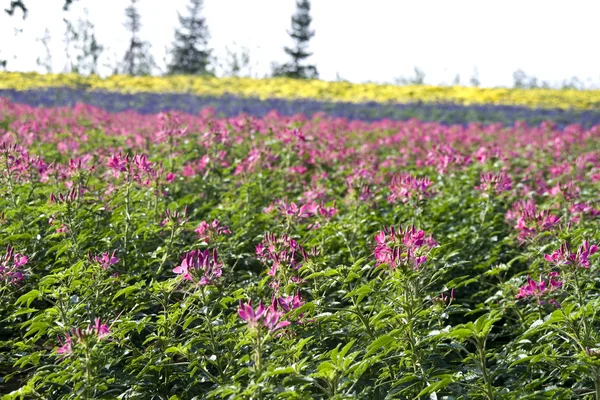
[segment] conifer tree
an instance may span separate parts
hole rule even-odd
[[[175,31],[175,40],[172,51],[172,59],[168,69],[168,73],[173,74],[189,74],[191,75],[208,73],[209,59],[212,52],[207,48],[207,44],[209,35],[205,20],[201,13],[203,4],[203,0],[190,0],[188,7],[188,16],[183,16],[179,13],[179,20],[181,27]]]
[[[312,19],[310,15],[310,0],[297,0],[296,5],[297,9],[295,14],[291,17],[292,27],[292,31],[288,33],[295,42],[295,46],[291,48],[285,46],[284,50],[293,60],[283,65],[274,67],[273,72],[273,76],[283,76],[301,79],[318,79],[318,72],[316,66],[312,65],[304,65],[304,61],[312,55],[308,50],[308,43],[315,34],[314,30],[309,29]]]
[[[150,43],[143,41],[139,38],[139,33],[141,29],[141,18],[135,4],[140,0],[131,0],[131,4],[126,8],[125,12],[127,20],[125,26],[131,34],[130,44],[120,69],[120,73],[131,75],[149,75],[152,71],[155,65],[154,59],[150,52]]]

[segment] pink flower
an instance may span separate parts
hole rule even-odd
[[[376,246],[374,252],[377,266],[385,264],[394,269],[401,267],[412,266],[413,269],[418,270],[420,266],[427,261],[427,254],[429,250],[438,245],[431,236],[426,237],[424,231],[415,229],[414,225],[398,231],[393,227],[386,227],[375,236]]]
[[[558,266],[564,266],[571,265],[575,268],[579,267],[590,268],[589,257],[598,251],[598,245],[590,245],[588,241],[584,240],[575,254],[571,252],[567,243],[562,244],[559,249],[554,251],[553,253],[544,255],[545,260]]]
[[[174,210],[172,211],[167,209],[165,212],[165,219],[161,222],[161,226],[165,227],[170,222],[176,225],[183,226],[188,221],[187,216],[187,205],[182,211]]]
[[[64,345],[62,342],[59,337],[59,344],[63,344],[57,350],[57,354],[70,355],[72,352],[72,341],[70,336],[67,332],[67,334],[65,334],[65,340]]]
[[[274,302],[267,310],[264,321],[264,326],[268,328],[272,332],[290,325],[290,322],[286,320],[281,320],[283,313],[277,310]]]
[[[242,303],[240,300],[240,305],[238,309],[238,313],[239,317],[247,322],[249,326],[253,328],[257,327],[259,320],[264,316],[266,309],[262,302],[263,301],[259,302],[259,306],[257,307],[256,312],[252,307],[251,299],[248,303]]]
[[[503,171],[495,174],[493,173],[481,173],[481,183],[479,186],[475,186],[475,189],[479,191],[485,192],[486,196],[492,193],[501,194],[499,193],[510,191],[512,188],[512,181],[510,177]]]
[[[517,223],[515,227],[519,232],[519,241],[524,242],[536,236],[539,232],[550,231],[556,228],[560,221],[560,217],[550,213],[548,210],[537,211],[537,208],[533,200],[528,200],[524,201],[520,201],[513,204],[512,209],[507,212],[506,219],[510,221],[516,221]]]
[[[12,246],[8,245],[4,255],[0,257],[0,281],[3,281],[7,284],[14,285],[18,285],[24,278],[22,271],[22,267],[29,262],[28,257],[19,253],[15,254]]]
[[[286,326],[290,325],[290,321],[280,319],[284,314],[276,309],[276,304],[274,303],[267,308],[266,308],[261,301],[255,311],[252,307],[251,300],[247,304],[240,302],[240,305],[238,309],[238,314],[240,318],[246,321],[252,329],[260,327],[262,321],[262,326],[266,327],[269,331],[273,332]]]
[[[109,159],[107,163],[107,166],[113,170],[114,172],[118,174],[118,173],[127,171],[127,165],[129,161],[127,156],[124,158],[121,153],[117,154],[113,154]]]
[[[185,254],[181,263],[179,266],[173,269],[174,273],[181,275],[184,280],[189,280],[202,286],[211,284],[216,279],[221,277],[223,264],[219,261],[217,251],[213,249],[214,250],[194,250]]]
[[[106,270],[111,266],[119,262],[119,257],[118,259],[115,255],[116,251],[115,249],[111,255],[107,252],[104,253],[100,256],[95,256],[94,259],[104,270]]]
[[[537,298],[539,304],[544,304],[545,302],[541,299],[544,295],[552,292],[562,287],[564,283],[557,279],[559,276],[557,272],[550,272],[547,280],[543,280],[541,276],[539,282],[537,282],[529,277],[527,277],[527,283],[520,288],[519,292],[516,296],[517,299],[524,299],[530,297]],[[551,300],[552,305],[557,303]]]
[[[58,340],[61,345],[57,350],[57,354],[70,355],[73,351],[73,345],[72,336],[76,338],[79,343],[84,343],[91,338],[96,338],[96,340],[101,340],[107,337],[110,333],[110,327],[106,324],[101,323],[101,318],[95,318],[93,325],[89,323],[86,329],[77,328],[71,329],[70,334],[66,332],[64,344],[59,338]]]
[[[94,325],[92,329],[95,330],[98,339],[101,339],[109,335],[110,331],[109,327],[105,324],[101,324],[101,319],[99,318],[95,318]]]
[[[432,196],[433,194],[430,188],[432,183],[428,177],[422,178],[417,178],[408,173],[404,173],[393,177],[389,187],[391,193],[388,197],[388,202],[392,203],[399,200],[405,203],[414,198],[419,201]]]
[[[216,219],[210,224],[206,221],[202,221],[198,227],[194,230],[199,236],[201,241],[207,242],[207,243],[213,240],[219,236],[231,234],[231,232],[226,226],[222,226],[220,222]]]
[[[267,274],[274,277],[281,268],[287,268],[286,272],[290,270],[294,271],[297,270],[302,266],[302,262],[309,259],[309,253],[295,240],[285,234],[279,237],[274,234],[266,233],[263,242],[256,246],[256,254],[258,259],[266,264],[271,264],[271,267]],[[313,249],[312,254],[315,254],[316,249]]]
[[[300,295],[300,292],[298,292],[293,296],[279,297],[276,301],[277,303],[286,313],[297,308],[301,307],[304,303]]]
[[[171,183],[175,181],[176,177],[176,175],[174,173],[170,172],[166,174],[165,180],[167,183]]]
[[[444,306],[452,304],[452,303],[454,299],[454,289],[451,289],[450,294],[449,296],[442,292],[440,296],[431,300],[435,304]]]

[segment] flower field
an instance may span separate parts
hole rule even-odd
[[[301,114],[311,117],[325,113],[329,116],[362,121],[379,121],[383,119],[400,120],[407,120],[415,118],[421,121],[439,122],[447,125],[475,123],[513,125],[518,122],[525,122],[531,125],[537,125],[545,121],[551,121],[562,127],[572,124],[579,124],[588,128],[600,124],[600,113],[597,109],[583,110],[573,110],[494,105],[487,104],[473,105],[465,105],[450,103],[428,103],[418,102],[402,104],[369,102],[365,103],[341,102],[329,102],[321,100],[272,98],[265,99],[240,97],[230,95],[212,96],[177,93],[123,93],[112,91],[74,89],[66,87],[53,87],[42,89],[20,90],[10,89],[0,90],[0,97],[5,97],[16,103],[45,107],[62,106],[73,106],[79,103],[89,104],[111,112],[134,111],[145,114],[155,114],[165,111],[178,111],[196,115],[205,108],[213,108],[219,117],[236,117],[243,114],[262,118],[274,110],[286,117]]]
[[[38,108],[0,98],[1,217],[0,221],[0,393],[3,399],[514,399],[600,399],[599,240],[600,124],[573,125],[574,120],[538,123],[471,123],[467,120],[438,122],[356,119],[317,113],[308,117],[277,112],[231,116],[215,110],[159,113],[111,110],[66,101],[63,107]],[[578,113],[596,101],[594,95],[556,91],[537,100],[559,110],[568,101]],[[2,88],[9,90],[12,80],[3,75]],[[529,99],[506,104],[530,106]]]
[[[550,89],[520,89],[417,85],[409,86],[386,85],[370,83],[364,84],[354,84],[347,82],[330,82],[314,80],[299,80],[284,78],[258,79],[246,78],[221,78],[198,76],[150,76],[138,77],[114,75],[103,79],[97,76],[83,76],[75,74],[47,74],[8,72],[0,72],[0,90],[12,89],[23,90],[64,87],[131,93],[185,93],[206,96],[216,96],[231,95],[244,98],[274,99],[308,99],[335,102],[348,102],[409,103],[413,102],[434,103],[450,103],[464,105],[478,105],[487,104],[570,110],[598,109],[600,105],[600,90]]]

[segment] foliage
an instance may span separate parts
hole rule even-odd
[[[599,127],[556,126],[445,125],[415,121],[370,123],[318,116],[216,117],[210,109],[198,115],[171,113],[144,116],[130,111],[115,115],[84,104],[69,108],[34,108],[4,101],[0,103],[0,204],[0,244],[7,249],[0,254],[0,390],[4,399],[47,398],[191,399],[195,398],[286,399],[358,398],[449,399],[600,398],[598,292],[598,231],[600,166]]]

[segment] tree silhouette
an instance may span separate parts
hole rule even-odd
[[[179,13],[179,20],[181,27],[175,31],[175,40],[172,51],[172,60],[168,67],[168,74],[204,74],[208,73],[209,60],[211,52],[207,47],[207,43],[209,35],[205,20],[201,15],[203,0],[190,0],[188,7],[189,16],[183,16]]]
[[[142,26],[140,20],[140,15],[136,7],[136,3],[140,0],[131,0],[131,4],[126,8],[125,12],[127,20],[125,26],[131,34],[130,43],[122,64],[120,70],[121,73],[131,75],[149,75],[152,71],[155,65],[154,59],[150,52],[150,43],[143,41],[138,36]]]
[[[273,76],[283,76],[301,79],[318,79],[318,72],[316,66],[312,65],[303,65],[303,61],[310,57],[312,53],[308,52],[308,43],[315,34],[314,30],[309,29],[312,21],[310,14],[310,0],[297,0],[296,5],[297,9],[295,14],[291,17],[292,27],[292,31],[288,33],[295,42],[295,47],[285,47],[284,50],[293,60],[280,66],[275,65],[273,69]]]

